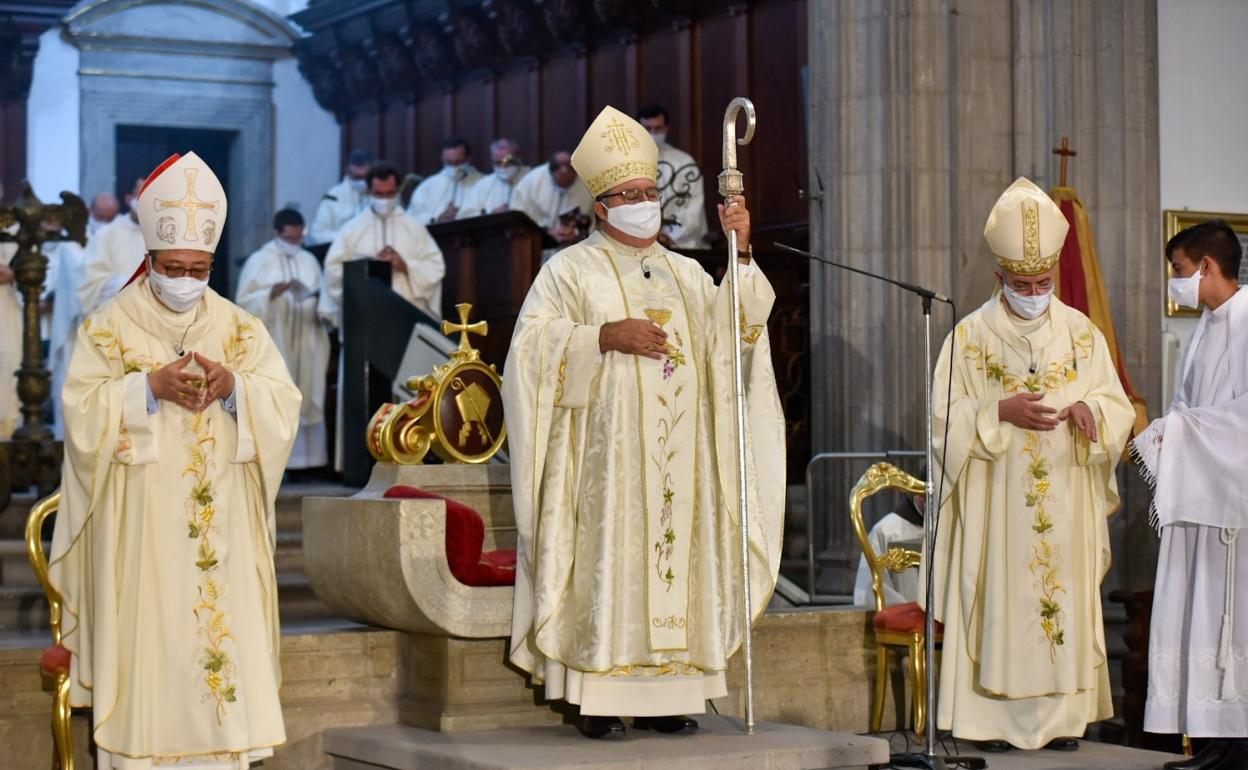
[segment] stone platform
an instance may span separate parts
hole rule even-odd
[[[402,725],[326,730],[323,749],[334,758],[333,770],[573,770],[670,770],[674,765],[686,770],[822,770],[830,768],[864,768],[888,760],[886,740],[775,723],[758,723],[755,736],[745,735],[739,719],[701,714],[699,732],[690,735],[668,736],[629,729],[625,739],[599,742],[586,740],[570,725],[460,733],[443,733]]]
[[[1075,752],[1061,752],[1044,750],[1030,751],[1012,751],[1000,754],[985,754],[977,750],[973,743],[965,741],[947,741],[936,752],[941,755],[982,756],[986,759],[989,770],[1115,770],[1161,770],[1163,763],[1181,758],[1176,755],[1137,749],[1085,740],[1081,740],[1079,750]],[[891,742],[894,751],[918,751],[912,734],[907,748],[903,735],[894,735]]]

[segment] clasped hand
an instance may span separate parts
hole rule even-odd
[[[176,404],[189,411],[201,412],[214,401],[227,398],[234,392],[235,382],[233,373],[223,365],[196,353],[188,353],[175,361],[147,375],[149,388],[155,398]],[[203,369],[202,373],[184,371],[193,360]]]
[[[1080,432],[1091,442],[1097,442],[1097,433],[1096,424],[1091,409],[1082,401],[1076,402],[1059,411],[1039,403],[1045,396],[1041,393],[1020,393],[998,402],[998,416],[1000,420],[1025,430],[1048,431],[1054,430],[1061,422],[1071,421]]]
[[[395,271],[401,274],[406,274],[408,271],[408,265],[398,252],[392,247],[387,244],[378,254],[376,259],[390,263]]]
[[[660,361],[667,350],[667,335],[660,326],[647,319],[630,318],[601,325],[599,339],[600,351],[604,353],[614,351],[642,356]]]

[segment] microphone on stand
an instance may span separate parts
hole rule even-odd
[[[917,285],[901,281],[879,274],[840,263],[816,255],[778,242],[773,242],[773,246],[790,253],[805,257],[810,260],[862,275],[897,286],[926,299],[934,300],[951,305],[955,304],[948,297]]]

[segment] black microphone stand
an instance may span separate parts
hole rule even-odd
[[[896,754],[890,756],[890,766],[901,768],[925,768],[929,770],[947,770],[952,765],[977,770],[988,766],[982,757],[938,756],[936,752],[936,708],[935,621],[931,609],[934,604],[933,563],[931,556],[934,550],[941,501],[932,504],[934,488],[932,480],[933,458],[932,446],[933,430],[931,333],[931,313],[933,299],[953,306],[951,299],[923,287],[833,261],[774,241],[776,247],[811,260],[897,286],[920,297],[924,322],[924,343],[925,365],[924,369],[927,477],[925,481],[925,496],[924,537],[927,559],[925,618],[925,679],[923,683],[927,726],[927,744],[925,752]]]

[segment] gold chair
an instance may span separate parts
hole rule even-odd
[[[45,649],[40,660],[40,672],[44,691],[54,693],[54,703],[51,722],[54,745],[53,770],[73,770],[74,766],[71,725],[70,686],[70,653],[61,643],[62,598],[49,581],[47,558],[43,551],[41,534],[44,522],[59,507],[59,491],[36,503],[30,512],[25,531],[27,554],[49,604],[52,645]]]
[[[873,624],[877,650],[875,694],[870,723],[871,732],[878,733],[881,728],[888,675],[890,650],[897,648],[902,654],[909,653],[914,728],[917,735],[923,735],[926,721],[925,701],[922,695],[926,673],[925,636],[925,613],[916,601],[885,607],[882,569],[897,573],[920,566],[921,553],[895,547],[882,554],[874,553],[863,518],[862,507],[867,498],[887,489],[899,490],[911,495],[924,494],[924,482],[888,463],[880,462],[870,467],[858,481],[851,492],[851,520],[871,575],[875,609]],[[939,646],[941,639],[941,626],[937,624],[935,641]]]

